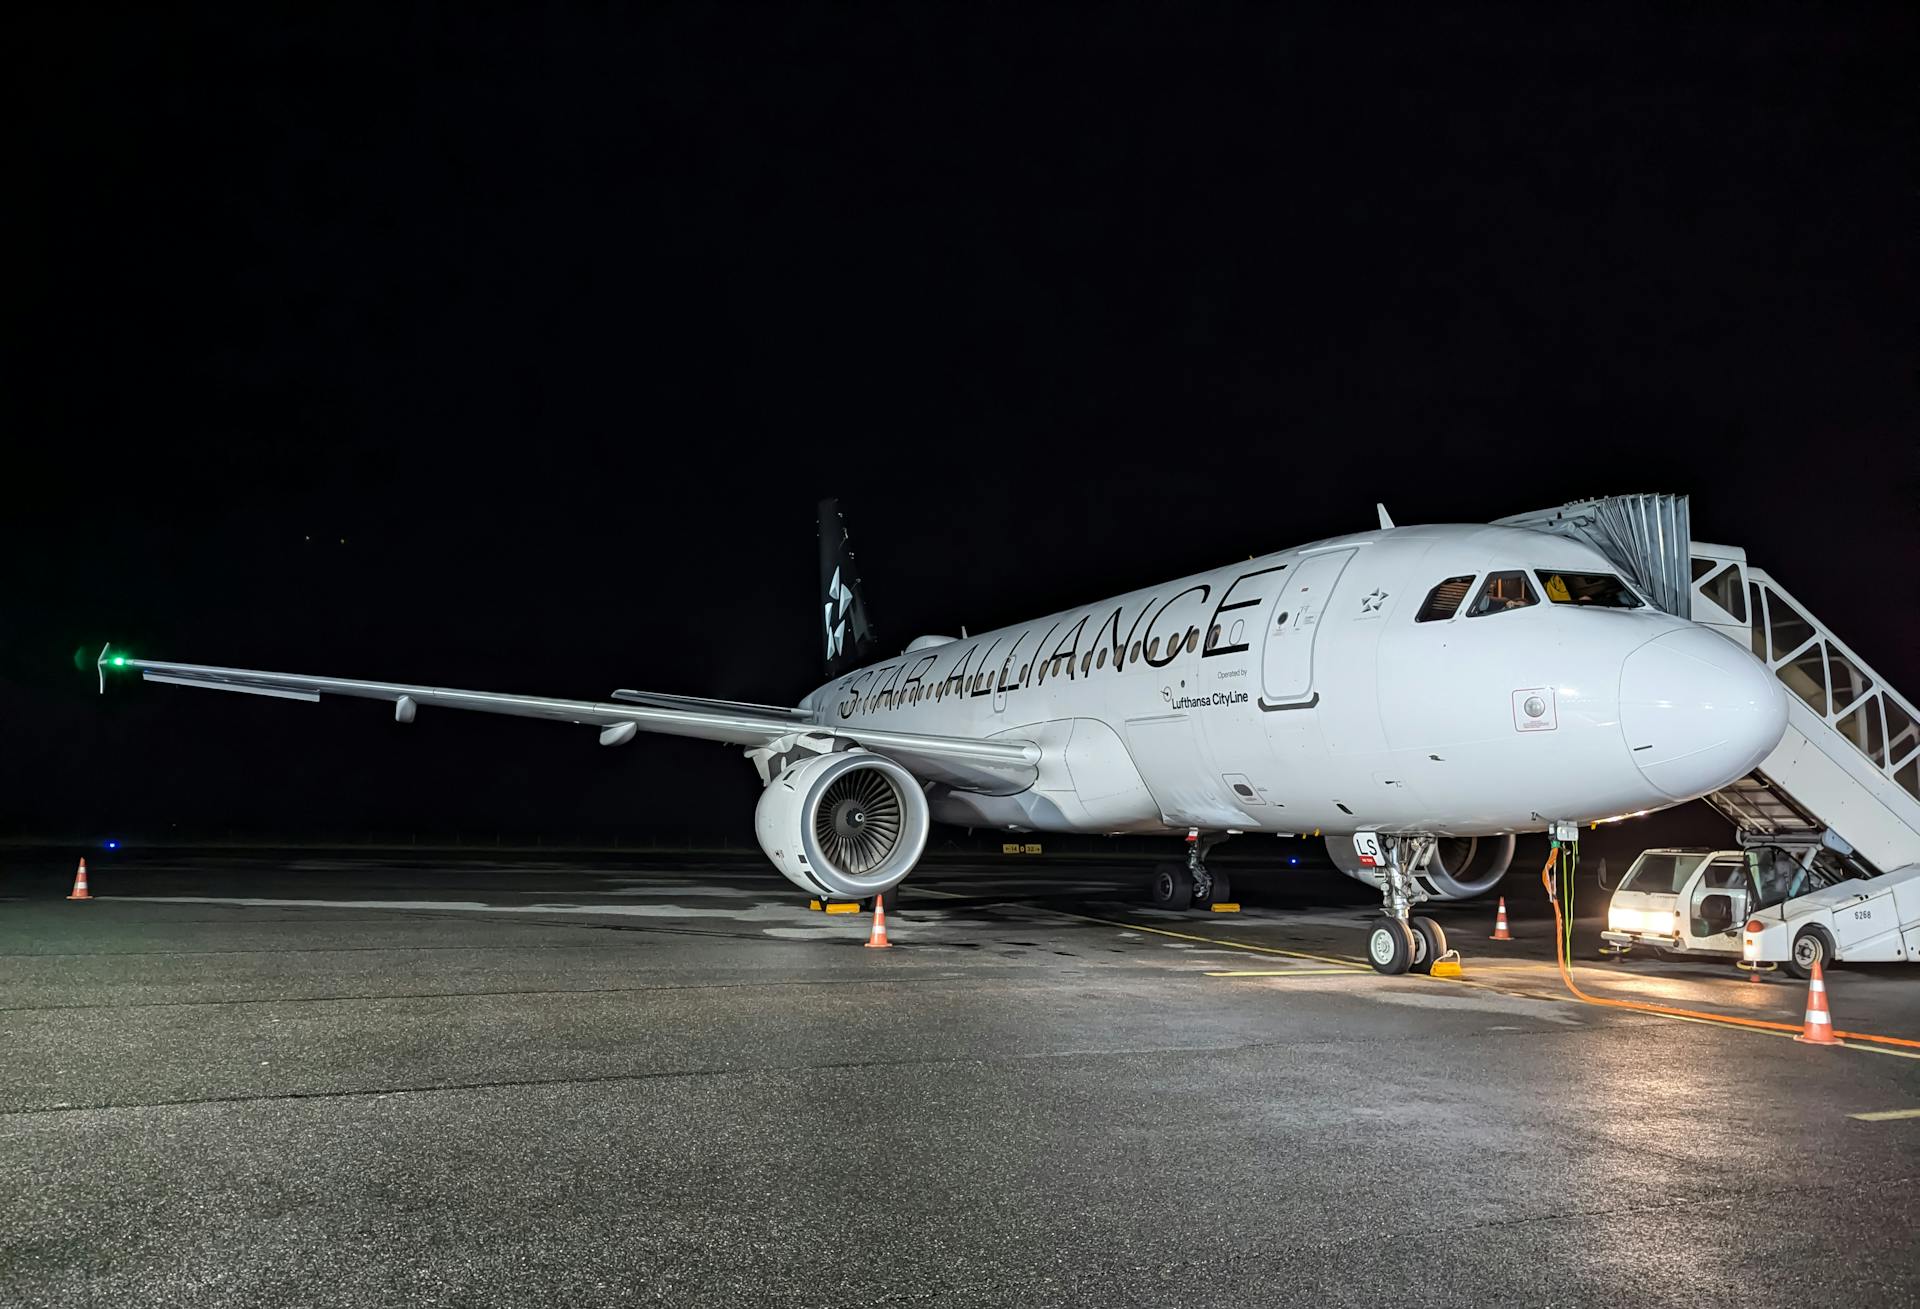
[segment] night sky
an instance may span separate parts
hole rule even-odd
[[[594,698],[620,686],[789,702],[819,681],[813,501],[842,497],[882,641],[991,625],[1373,523],[1376,499],[1403,521],[1474,521],[1608,491],[1689,491],[1698,538],[1742,544],[1909,697],[1920,693],[1920,405],[1916,405],[1916,26],[1907,7],[1830,6],[1537,19],[1527,7],[1325,17],[1197,6],[1103,12],[717,5],[469,17],[461,6],[280,19],[253,8],[47,8],[8,40],[0,502],[0,833],[544,833],[555,839],[689,828],[747,839],[758,782],[735,748],[654,738],[606,751],[587,729],[428,711],[409,729],[369,702],[291,703],[133,684],[96,697],[90,659],[108,639],[149,657]]]

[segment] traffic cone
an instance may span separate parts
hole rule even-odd
[[[67,898],[71,900],[88,900],[92,898],[89,893],[86,863],[83,857],[79,862],[72,892]]]
[[[866,943],[866,948],[891,948],[886,931],[883,902],[883,897],[876,894],[872,926],[869,939]]]
[[[1809,985],[1808,1001],[1804,1017],[1803,1033],[1793,1038],[1799,1042],[1820,1045],[1842,1045],[1834,1033],[1827,1001],[1822,971],[1819,962],[1815,960]]]
[[[1509,932],[1507,914],[1503,897],[1501,897],[1498,906],[1495,929],[1490,939],[1498,941],[1510,941],[1514,939]]]

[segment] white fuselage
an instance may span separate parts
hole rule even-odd
[[[1470,836],[1541,829],[1553,820],[1588,821],[1672,805],[1715,790],[1749,771],[1781,738],[1785,697],[1764,666],[1724,637],[1652,608],[1590,608],[1548,601],[1469,617],[1470,604],[1490,573],[1521,570],[1537,589],[1544,569],[1604,575],[1618,571],[1590,546],[1536,531],[1490,526],[1420,526],[1363,533],[1296,548],[961,640],[919,639],[902,656],[865,667],[819,688],[802,703],[819,725],[1037,742],[1042,758],[1034,784],[1003,796],[931,786],[932,816],[945,822],[1055,831],[1413,831]],[[1449,578],[1471,578],[1456,617],[1416,622],[1428,594]]]

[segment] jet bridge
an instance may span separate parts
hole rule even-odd
[[[1714,629],[1748,648],[1774,671],[1788,691],[1789,723],[1782,742],[1751,775],[1706,799],[1736,827],[1743,845],[1821,846],[1872,874],[1920,862],[1920,712],[1770,575],[1748,563],[1743,549],[1691,541],[1687,496],[1635,495],[1589,500],[1498,521],[1574,537],[1596,547],[1661,608]]]

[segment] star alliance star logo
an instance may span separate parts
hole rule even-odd
[[[1380,611],[1388,594],[1377,587],[1369,594],[1361,598],[1362,613],[1374,613]]]
[[[853,600],[853,593],[842,583],[840,570],[836,568],[829,584],[827,603],[823,606],[826,631],[826,652],[829,659],[835,658],[842,652],[847,632],[847,611]]]

